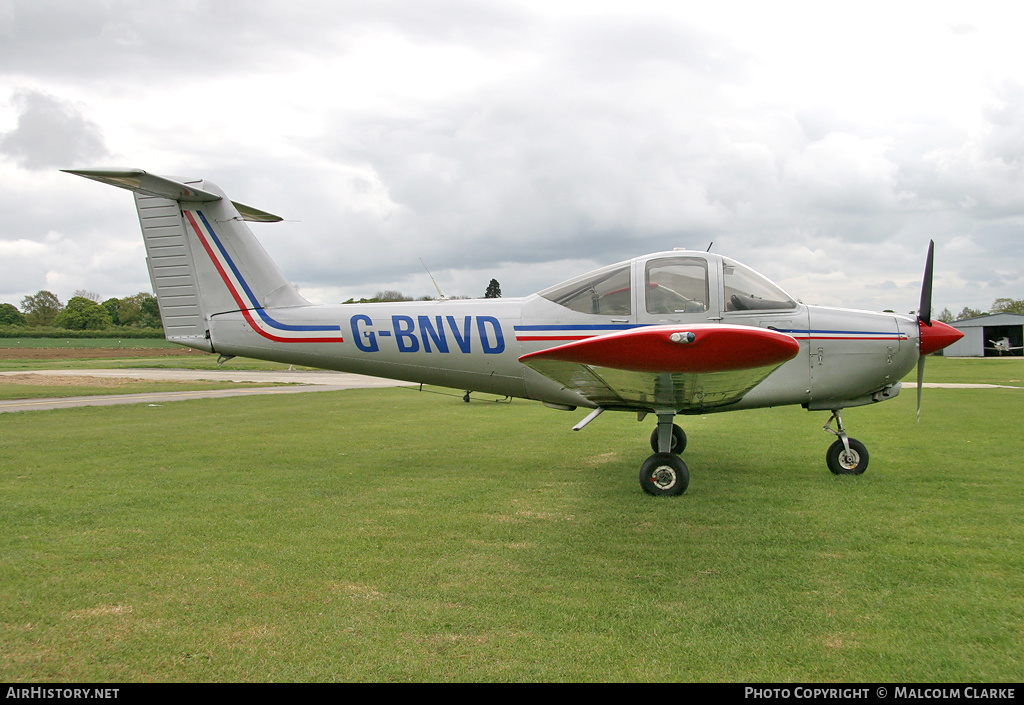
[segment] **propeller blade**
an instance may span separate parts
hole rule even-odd
[[[918,313],[919,328],[922,324],[931,328],[931,308],[933,273],[934,241],[930,239],[922,285],[921,298]],[[921,352],[917,367],[917,421],[920,422],[925,361],[926,355]],[[924,328],[920,328],[922,337]]]
[[[933,267],[934,241],[930,241],[927,255],[926,264],[922,286],[920,305],[918,311],[918,316],[919,320],[929,327],[932,325],[931,318],[931,310]]]
[[[921,412],[922,391],[924,376],[924,369],[926,356],[921,356],[918,361],[917,374],[917,420],[919,423]]]

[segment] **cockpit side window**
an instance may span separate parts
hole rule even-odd
[[[703,258],[683,257],[674,257],[649,261],[646,266],[645,306],[649,314],[700,313],[706,311],[709,299],[707,262]]]
[[[580,313],[603,315],[621,315],[628,316],[632,314],[630,263],[623,263],[592,272],[541,292],[541,296],[555,303]]]
[[[739,263],[723,258],[723,263],[725,298],[725,310],[730,312],[754,310],[778,310],[795,308],[797,304],[792,298],[776,285],[762,275]]]

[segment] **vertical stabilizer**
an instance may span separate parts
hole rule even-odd
[[[256,311],[261,317],[263,308],[309,305],[288,282],[243,221],[278,222],[280,217],[232,201],[214,184],[200,180],[174,179],[152,175],[140,170],[106,169],[68,172],[133,191],[146,249],[149,274],[159,305],[166,337],[169,341],[211,352],[215,351],[209,323],[217,315],[239,311]]]

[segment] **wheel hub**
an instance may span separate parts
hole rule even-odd
[[[847,470],[852,470],[856,468],[860,461],[860,456],[856,450],[851,449],[847,452],[845,451],[840,454],[838,459],[843,468]]]
[[[677,475],[674,469],[666,465],[661,465],[652,473],[651,482],[658,488],[664,490],[673,486],[677,479]]]

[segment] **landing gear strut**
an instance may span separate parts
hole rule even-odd
[[[841,416],[841,409],[836,409],[822,429],[837,436],[838,440],[832,443],[826,454],[826,462],[828,467],[833,474],[858,475],[863,473],[867,468],[869,456],[866,448],[863,443],[846,435]],[[830,427],[834,419],[838,427],[834,430]]]
[[[682,429],[673,423],[674,413],[658,413],[658,425],[652,434],[651,445],[655,453],[642,464],[639,477],[641,487],[647,494],[665,496],[679,495],[686,491],[689,481],[689,470],[678,454],[682,452],[686,445],[686,436]]]

